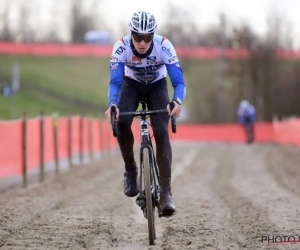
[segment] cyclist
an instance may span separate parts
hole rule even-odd
[[[133,150],[134,138],[131,128],[133,117],[118,117],[119,112],[125,112],[136,111],[141,97],[146,97],[149,110],[163,109],[167,108],[170,116],[180,117],[181,109],[181,104],[185,97],[186,88],[181,67],[174,48],[170,41],[164,37],[154,33],[157,28],[157,23],[153,14],[145,11],[134,12],[129,21],[130,34],[125,36],[115,43],[110,62],[110,80],[108,94],[108,109],[105,113],[110,122],[110,107],[114,104],[117,108],[117,139],[125,165],[124,182],[124,194],[132,198],[138,194],[137,185],[137,168]],[[169,216],[175,213],[175,203],[172,196],[171,187],[171,174],[172,152],[169,138],[168,129],[169,115],[158,115],[150,118],[156,143],[156,152],[157,160],[160,176],[160,201],[162,216]],[[175,104],[174,109],[170,113],[169,104],[169,100],[166,77],[168,72],[174,90],[174,94],[172,100]]]
[[[254,140],[254,125],[256,117],[256,114],[254,106],[250,104],[247,100],[242,100],[239,105],[238,112],[237,110],[238,121],[244,128],[247,140],[247,143],[252,143]]]

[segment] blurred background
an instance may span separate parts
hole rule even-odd
[[[256,108],[258,121],[271,121],[275,116],[280,119],[300,114],[300,34],[297,26],[300,22],[300,0],[294,0],[254,0],[245,2],[237,0],[193,0],[153,0],[149,1],[129,0],[125,1],[117,0],[0,0],[0,86],[2,91],[0,101],[0,120],[19,119],[26,110],[29,117],[35,117],[42,111],[47,115],[57,112],[61,115],[81,115],[104,116],[104,112],[107,108],[107,93],[109,81],[109,55],[48,55],[34,51],[30,53],[13,53],[1,48],[13,44],[51,44],[67,46],[78,45],[103,47],[110,51],[116,40],[130,32],[127,25],[129,18],[134,11],[147,10],[155,14],[159,25],[157,33],[167,37],[180,52],[179,56],[184,72],[187,88],[187,95],[183,106],[184,110],[181,121],[189,123],[229,123],[236,122],[236,111],[241,100],[248,99]],[[200,51],[198,57],[192,51]],[[170,97],[174,93],[170,85]]]

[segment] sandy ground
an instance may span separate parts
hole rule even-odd
[[[300,243],[271,244],[272,237],[280,237],[289,236],[299,240],[300,230],[300,148],[274,145],[213,144],[177,144],[173,144],[173,175],[172,180],[173,194],[177,207],[177,214],[171,218],[156,219],[157,238],[155,246],[148,246],[147,223],[133,198],[127,198],[122,192],[123,163],[118,152],[91,164],[86,164],[61,173],[58,177],[47,178],[43,183],[34,183],[25,188],[12,188],[0,193],[0,249],[35,249],[39,250],[50,249],[67,249],[76,250],[82,249],[155,250],[222,249],[226,250],[239,249],[300,249]],[[270,244],[265,239],[262,243],[263,236],[270,238]]]

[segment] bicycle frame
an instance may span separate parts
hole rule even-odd
[[[140,170],[139,177],[140,177],[139,184],[139,195],[138,200],[137,198],[137,203],[141,208],[144,211],[146,203],[145,205],[143,202],[138,202],[140,200],[144,200],[145,196],[143,192],[143,152],[144,148],[148,148],[149,152],[150,159],[149,159],[151,163],[151,170],[150,170],[153,176],[154,186],[152,192],[154,200],[154,204],[158,209],[158,214],[160,214],[160,208],[158,204],[159,194],[159,173],[155,158],[150,132],[149,134],[147,119],[146,103],[145,101],[141,101],[142,107],[142,112],[145,112],[139,117],[141,118],[140,127],[141,142],[140,153],[140,167],[139,172]]]
[[[141,141],[140,154],[139,183],[138,187],[139,192],[138,196],[136,200],[136,204],[139,205],[143,212],[145,217],[148,221],[149,243],[150,245],[154,245],[154,242],[156,238],[155,228],[155,224],[154,222],[155,218],[154,213],[156,206],[158,210],[158,216],[161,217],[161,210],[159,204],[159,196],[160,192],[159,181],[159,173],[154,152],[150,134],[148,128],[148,124],[147,119],[149,115],[162,114],[166,114],[168,113],[167,109],[161,110],[156,110],[148,111],[146,105],[146,100],[147,99],[143,98],[139,101],[142,105],[142,110],[134,112],[122,112],[118,114],[121,116],[141,117],[140,130]],[[116,116],[116,106],[111,106],[111,123],[114,137],[117,137]],[[173,114],[171,117],[171,122],[172,132],[176,134],[176,120]],[[170,108],[172,111],[175,106],[174,102],[170,102]],[[144,150],[147,148],[148,152]],[[143,184],[143,178],[145,183]]]

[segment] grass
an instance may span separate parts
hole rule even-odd
[[[47,114],[57,111],[63,115],[68,114],[82,113],[86,114],[91,113],[96,113],[96,108],[99,107],[99,112],[107,106],[107,94],[109,78],[109,58],[72,58],[38,57],[16,56],[0,56],[0,86],[8,85],[11,81],[11,68],[14,63],[18,63],[20,71],[21,90],[13,97],[0,97],[0,119],[14,119],[19,117],[25,111],[31,116],[36,116],[42,110]]]
[[[61,116],[77,114],[88,115],[103,115],[107,107],[107,95],[109,79],[109,58],[83,57],[45,57],[23,56],[0,56],[0,87],[10,84],[11,80],[11,68],[14,63],[18,63],[20,70],[21,89],[14,96],[8,97],[0,96],[0,120],[19,119],[26,110],[28,117],[36,117],[42,110],[47,116],[57,111]],[[211,95],[216,91],[216,66],[215,61],[183,60],[181,62],[187,87],[187,97],[184,103],[191,110],[207,109],[212,107],[212,105],[199,104],[199,100],[207,104],[212,103]],[[173,90],[171,84],[168,84],[170,98],[173,94]]]

